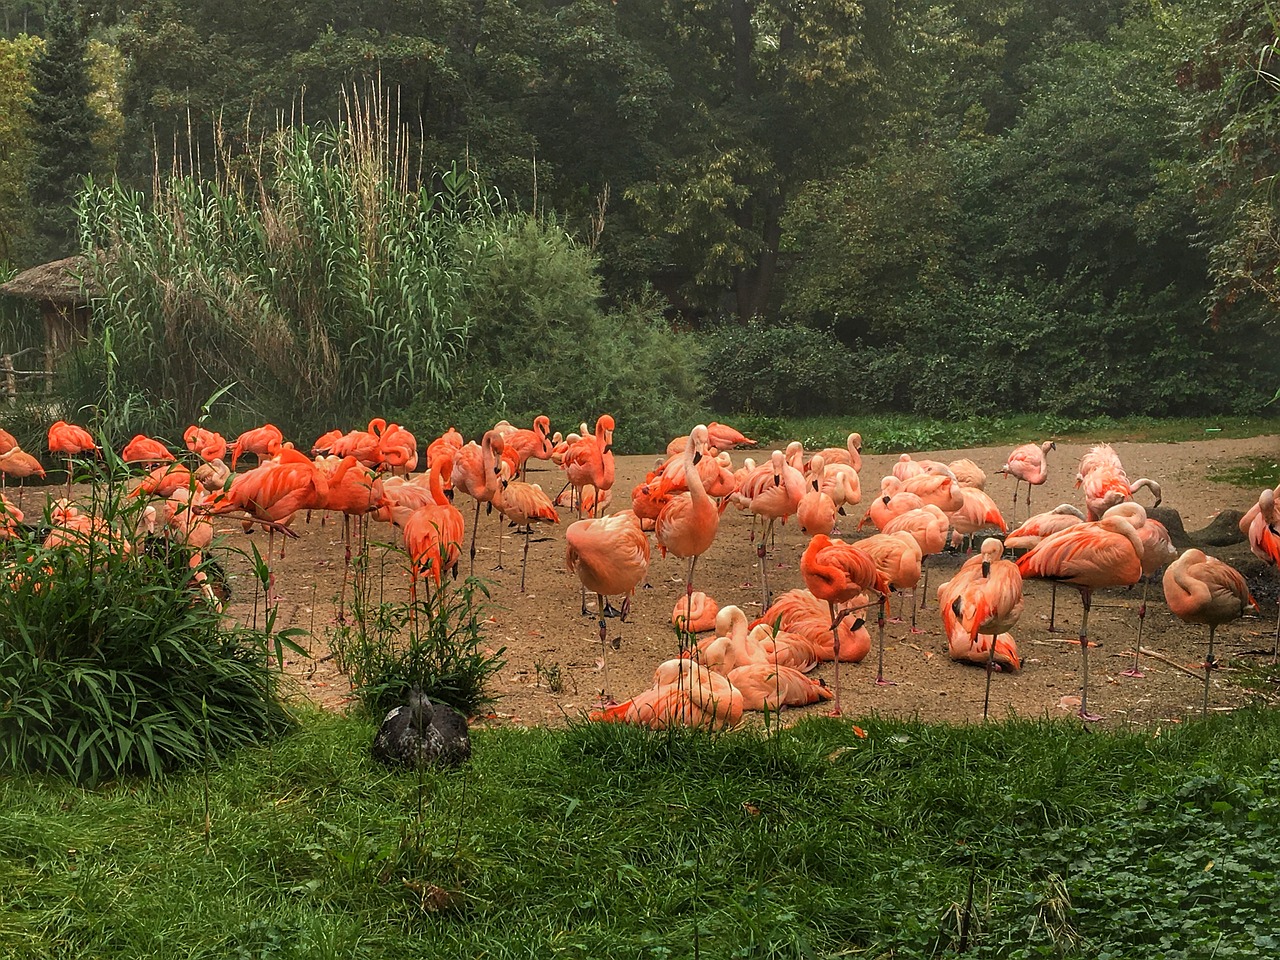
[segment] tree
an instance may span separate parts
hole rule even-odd
[[[23,107],[30,95],[29,70],[40,46],[39,38],[21,36],[14,40],[0,40],[0,263],[12,264],[17,260],[28,233],[27,197],[27,179],[31,161],[30,118]]]
[[[31,135],[34,146],[29,184],[29,191],[37,239],[37,253],[45,260],[69,255],[78,249],[75,203],[85,175],[93,171],[96,155],[93,139],[100,123],[90,104],[91,86],[87,36],[76,0],[55,0],[47,12],[45,47],[31,67],[32,92],[27,111],[32,121]]]

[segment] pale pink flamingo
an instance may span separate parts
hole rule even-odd
[[[1235,568],[1196,549],[1189,549],[1168,566],[1162,579],[1167,604],[1176,617],[1188,623],[1208,625],[1208,652],[1204,666],[1205,670],[1202,715],[1207,713],[1211,672],[1217,665],[1214,655],[1214,640],[1217,627],[1243,616],[1247,606],[1259,609],[1244,578]]]
[[[579,502],[583,487],[588,484],[602,492],[612,490],[615,474],[615,464],[612,449],[612,436],[616,426],[614,418],[607,413],[598,417],[594,435],[585,435],[566,449],[563,460],[569,484],[579,491]]]
[[[1047,479],[1047,456],[1049,452],[1056,449],[1056,443],[1051,440],[1039,444],[1031,443],[1020,445],[1012,451],[1004,465],[996,472],[1016,478],[1013,499],[1015,513],[1018,500],[1019,485],[1023,482],[1027,483],[1026,505],[1030,515],[1031,487],[1044,484]]]
[[[527,559],[534,523],[559,523],[560,519],[550,498],[538,484],[530,484],[515,479],[504,483],[498,503],[498,507],[502,514],[518,527],[524,527],[524,546],[522,558],[520,591],[524,593]]]
[[[1142,577],[1143,544],[1132,525],[1125,518],[1112,516],[1097,521],[1078,524],[1046,538],[1016,561],[1022,578],[1043,578],[1074,585],[1081,594],[1083,613],[1079,640],[1082,659],[1082,692],[1079,716],[1086,721],[1095,721],[1101,718],[1088,710],[1088,645],[1087,628],[1092,590],[1103,587],[1132,586]]]
[[[689,492],[673,496],[662,509],[656,521],[655,535],[664,555],[669,552],[678,557],[690,560],[685,580],[687,601],[691,602],[693,590],[693,576],[697,558],[708,549],[714,541],[719,525],[720,514],[715,504],[704,489],[701,477],[696,467],[707,446],[707,428],[700,424],[691,431],[685,453],[685,476]]]
[[[1139,609],[1139,620],[1133,665],[1121,672],[1123,676],[1141,679],[1144,675],[1139,667],[1143,631],[1147,607],[1147,595],[1151,579],[1178,556],[1167,528],[1157,521],[1148,517],[1145,509],[1135,502],[1129,501],[1108,509],[1104,516],[1119,516],[1129,521],[1136,531],[1143,545],[1142,564],[1143,593]]]

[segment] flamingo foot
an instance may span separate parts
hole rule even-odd
[[[1120,675],[1131,678],[1140,679],[1145,678],[1145,674],[1141,669],[1134,667],[1122,671]]]
[[[887,680],[882,677],[884,676],[879,676],[872,682],[877,686],[893,686],[898,684],[894,681]]]
[[[842,710],[837,706],[836,706],[826,713],[827,716],[834,717],[839,717],[843,716]]]
[[[595,709],[604,709],[610,707],[617,706],[618,702],[611,696],[602,690],[594,706]]]
[[[927,632],[926,631],[917,627],[912,627],[909,632],[912,635],[921,635]]]
[[[1097,722],[1103,719],[1101,715],[1093,713],[1082,707],[1078,712],[1078,717],[1083,721],[1087,723]]]

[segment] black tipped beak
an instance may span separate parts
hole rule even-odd
[[[991,563],[988,561],[984,561],[982,565],[982,576],[985,578],[989,578],[991,569]]]
[[[695,451],[693,458],[693,462],[696,466],[702,459],[702,455],[699,451]]]

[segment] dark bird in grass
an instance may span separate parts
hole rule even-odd
[[[434,704],[415,687],[410,693],[407,704],[396,707],[387,714],[371,746],[372,757],[385,765],[415,768],[431,766],[457,767],[471,757],[471,744],[465,716],[445,704]]]

